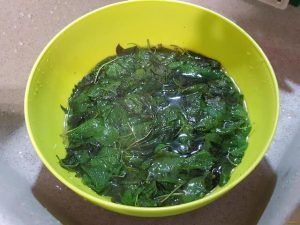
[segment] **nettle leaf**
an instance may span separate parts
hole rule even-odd
[[[204,150],[194,154],[191,156],[185,159],[183,164],[183,168],[187,170],[197,169],[205,171],[210,170],[214,163],[214,158],[208,151],[204,151]]]
[[[143,96],[136,94],[128,94],[124,100],[124,102],[126,106],[128,111],[136,114],[143,113],[146,109],[147,111],[147,101],[145,96]]]
[[[174,62],[170,62],[168,65],[169,68],[172,69],[177,69],[181,67],[184,63],[183,61],[172,61]]]
[[[135,73],[135,77],[140,80],[142,80],[146,78],[147,76],[146,71],[142,68],[140,68],[136,70]]]
[[[220,179],[219,184],[220,186],[224,186],[228,181],[230,178],[231,173],[233,169],[236,166],[232,164],[229,160],[225,158],[225,160],[224,158],[220,164],[221,170],[220,175]]]
[[[82,143],[89,142],[97,141],[104,145],[112,145],[116,140],[118,137],[118,131],[113,127],[109,127],[105,126],[104,120],[101,118],[102,119],[94,118],[87,121],[86,121],[77,127],[67,132],[67,136],[69,141],[69,144],[71,147],[75,147],[82,144]]]
[[[131,184],[127,186],[126,186],[125,190],[122,194],[121,199],[121,203],[126,205],[130,205],[134,206],[137,205],[139,194],[143,191],[143,187],[140,186],[135,184]]]
[[[106,71],[105,72],[107,77],[109,78],[116,79],[120,78],[120,76],[124,75],[125,72],[126,74],[126,70],[120,65],[116,63],[111,63],[106,67]]]
[[[92,156],[90,152],[85,149],[77,151],[73,151],[73,154],[76,159],[79,163],[80,164],[84,164],[90,161],[90,160]]]
[[[72,170],[76,168],[80,163],[78,159],[73,155],[75,154],[67,154],[67,156],[63,159],[59,160],[60,165],[64,168]]]
[[[201,130],[204,131],[208,131],[214,128],[217,128],[221,126],[221,125],[224,121],[226,113],[226,107],[225,102],[218,97],[214,98],[211,98],[206,101],[206,106],[202,114],[203,115],[202,119],[198,120],[199,121],[196,126]]]
[[[221,136],[217,133],[211,132],[213,133],[209,133],[205,134],[204,143],[204,149],[208,151],[211,150],[211,149],[215,144],[220,145],[222,144],[223,140],[222,136]]]
[[[116,51],[117,55],[121,55],[119,56],[125,55],[132,54],[136,52],[138,50],[136,46],[131,47],[129,48],[125,48],[127,49],[123,48],[119,43],[116,48]]]
[[[96,156],[91,159],[90,164],[92,166],[96,166],[100,164],[104,165],[103,164],[112,171],[116,169],[116,168],[114,167],[120,163],[119,160],[121,156],[119,150],[114,148],[108,147],[103,147],[98,153]]]
[[[158,192],[157,186],[155,181],[151,181],[153,182],[150,182],[143,184],[143,189],[141,193],[139,194],[135,205],[137,205],[143,207],[155,207],[160,205],[159,200],[155,198],[157,196]]]
[[[177,176],[179,172],[180,168],[182,164],[182,158],[175,156],[164,156],[156,160],[154,160],[151,166],[148,170],[149,171],[149,175],[154,179],[158,181],[175,181],[175,183],[178,179]],[[171,178],[170,180],[168,179]]]
[[[189,202],[198,199],[202,197],[209,192],[208,191],[206,188],[205,183],[205,178],[203,177],[195,177],[197,178],[192,178],[186,185],[183,189],[183,194],[182,196],[183,202]]]
[[[117,93],[119,87],[121,83],[121,81],[117,80],[109,80],[105,82],[103,82],[102,81],[101,86],[97,87],[99,88],[95,90],[95,92],[90,94],[91,97],[97,96],[97,93],[101,93],[101,94],[113,96],[117,95],[118,91]]]
[[[106,147],[101,149],[97,155],[90,160],[87,164],[83,164],[81,167],[84,173],[83,178],[84,183],[85,183],[93,188],[92,189],[99,193],[103,191],[108,184],[113,175],[117,175],[119,174],[122,167],[122,165],[120,161],[120,152],[116,149]]]
[[[111,56],[98,63],[94,69],[75,86],[68,102],[68,108],[61,107],[66,116],[66,129],[63,136],[67,154],[64,159],[58,159],[63,168],[76,172],[85,184],[99,194],[111,197],[112,201],[127,205],[145,207],[159,207],[186,203],[203,197],[218,185],[223,186],[228,182],[232,171],[242,160],[248,145],[247,139],[251,126],[244,104],[244,100],[233,82],[226,74],[219,62],[199,54],[174,46],[173,50],[162,46],[154,47],[149,45],[147,49],[138,47],[124,48],[119,44],[116,48],[116,56]]]

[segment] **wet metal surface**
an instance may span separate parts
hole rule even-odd
[[[50,39],[60,30],[69,23],[80,16],[94,9],[113,2],[107,0],[103,1],[95,0],[84,1],[76,0],[18,0],[10,1],[0,0],[0,144],[0,224],[6,225],[41,224],[120,224],[200,224],[247,225],[257,224],[261,218],[260,224],[300,224],[297,201],[299,205],[299,167],[292,167],[292,172],[283,166],[283,162],[289,162],[299,155],[292,155],[292,149],[298,146],[294,136],[300,124],[300,77],[299,73],[300,53],[300,8],[289,7],[285,10],[276,9],[254,0],[195,0],[189,1],[216,11],[232,20],[243,28],[258,42],[269,58],[274,68],[280,86],[281,108],[277,132],[272,144],[265,158],[251,175],[225,196],[205,207],[183,215],[154,219],[147,219],[137,218],[115,214],[93,205],[75,194],[58,181],[42,164],[36,155],[29,140],[24,123],[23,102],[26,82],[31,68],[38,55]],[[274,198],[280,198],[283,205],[278,204]],[[269,203],[266,213],[262,216],[263,212]],[[276,210],[276,220],[271,220],[275,215]],[[288,200],[293,197],[293,201]]]

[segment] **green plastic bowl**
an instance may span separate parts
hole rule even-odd
[[[216,13],[204,8],[187,3],[161,0],[162,1],[136,1],[122,2],[101,8],[81,17],[69,25],[51,40],[38,58],[31,72],[27,85],[25,100],[25,113],[26,123],[30,138],[37,153],[45,165],[58,179],[75,192],[97,205],[116,212],[131,215],[149,217],[158,217],[183,213],[203,206],[223,195],[244,179],[257,165],[263,157],[270,143],[276,127],[278,116],[279,106],[278,87],[272,67],[262,50],[248,34],[234,23]],[[203,198],[192,202],[175,206],[152,208],[134,207],[113,203],[106,197],[99,196],[85,185],[70,172],[60,167],[57,157],[64,158],[65,152],[61,136],[63,131],[64,113],[60,108],[61,104],[65,106],[75,84],[97,64],[102,59],[110,55],[114,55],[116,44],[125,46],[129,43],[134,43],[144,46],[148,38],[153,45],[161,43],[165,45],[172,44],[201,53],[209,57],[219,60],[238,85],[245,98],[253,128],[249,138],[249,146],[241,164],[235,169],[230,180],[225,186],[216,188],[209,194]]]

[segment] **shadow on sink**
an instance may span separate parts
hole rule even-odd
[[[19,112],[14,110],[8,111],[2,111],[2,108],[6,108],[1,105],[0,106],[0,143],[1,143],[12,133],[20,127],[21,127],[24,121],[24,116],[23,114]]]
[[[88,202],[70,190],[61,183],[44,167],[43,167],[35,184],[32,189],[33,194],[44,207],[64,225],[73,225],[116,224],[129,225],[142,224],[147,225],[158,224],[168,225],[187,224],[213,224],[232,225],[236,224],[241,225],[253,225],[257,223],[265,208],[273,192],[276,181],[276,176],[265,158],[253,172],[253,173],[226,195],[218,200],[200,209],[181,215],[162,218],[140,218],[122,215],[107,211]]]
[[[300,224],[300,202],[297,207],[294,210],[289,216],[287,219],[286,224],[293,224],[295,225]]]

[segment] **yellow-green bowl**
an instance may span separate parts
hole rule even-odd
[[[203,206],[223,195],[246,177],[257,165],[263,157],[270,143],[276,127],[278,117],[279,105],[278,89],[276,79],[272,67],[261,49],[247,33],[231,21],[207,9],[187,3],[162,0],[158,1],[136,1],[122,2],[104,7],[87,14],[78,19],[65,28],[50,41],[37,60],[32,70],[28,81],[25,98],[25,113],[26,123],[30,138],[38,155],[49,170],[62,182],[72,190],[95,204],[116,212],[131,215],[149,217],[158,217],[183,213]],[[67,100],[74,85],[102,59],[115,53],[115,48],[118,43],[125,47],[129,43],[134,43],[145,46],[148,38],[152,44],[175,45],[201,53],[209,57],[219,60],[238,85],[245,98],[253,128],[249,138],[249,146],[241,164],[235,169],[229,182],[224,187],[218,187],[204,198],[188,203],[176,206],[152,208],[134,207],[113,203],[107,198],[98,195],[82,183],[79,178],[75,178],[74,174],[60,167],[57,157],[64,158],[65,150],[60,135],[63,131],[64,115],[59,105],[67,106]]]

